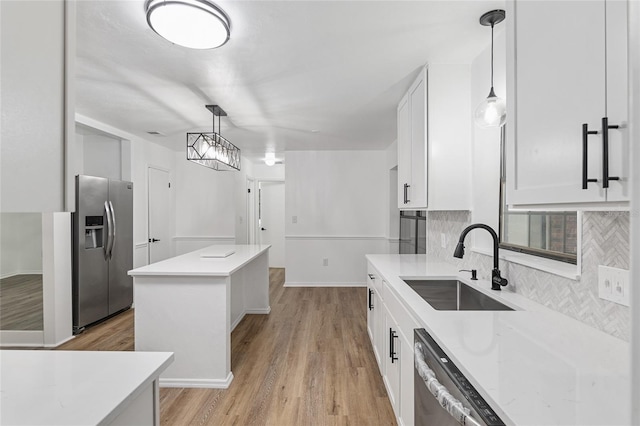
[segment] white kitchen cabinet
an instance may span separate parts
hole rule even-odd
[[[507,203],[513,205],[618,203],[629,201],[628,185],[629,167],[628,157],[627,66],[627,1],[521,1],[507,2]],[[605,116],[610,124],[620,128],[603,129]],[[610,180],[606,188],[606,166]],[[588,132],[584,142],[584,123]]]
[[[370,263],[368,269],[368,291],[372,296],[373,309],[367,308],[367,321],[368,329],[380,371],[391,403],[399,425],[412,425],[414,421],[414,384],[413,337],[414,329],[419,327],[418,323],[400,301],[392,289]]]
[[[424,67],[398,106],[397,114],[398,148],[398,160],[399,208],[412,210],[426,208],[427,202],[427,160],[426,156],[427,140],[427,71]]]
[[[384,366],[385,371],[383,376],[389,398],[397,418],[400,418],[400,388],[401,370],[400,359],[402,348],[402,342],[400,341],[399,328],[393,316],[385,305],[384,314],[385,350],[383,357]]]
[[[398,175],[398,207],[404,210],[466,210],[470,208],[470,157],[471,113],[469,96],[470,88],[470,69],[469,65],[434,64],[423,68],[416,79],[400,102],[397,109]]]
[[[376,271],[370,268],[368,273],[367,288],[367,327],[372,346],[376,359],[379,364],[381,363],[384,343],[382,336],[383,306],[381,295],[377,288],[382,286],[376,286],[376,282],[379,278]]]

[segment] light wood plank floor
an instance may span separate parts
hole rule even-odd
[[[160,393],[162,425],[320,425],[396,425],[395,418],[373,355],[366,329],[365,288],[283,288],[284,269],[270,269],[270,301],[272,312],[268,315],[247,315],[232,333],[232,368],[235,378],[228,390],[163,388]],[[128,311],[88,330],[77,338],[58,348],[66,350],[134,350],[133,311]]]
[[[0,330],[43,330],[43,298],[42,275],[38,274],[25,274],[5,278],[0,280]]]

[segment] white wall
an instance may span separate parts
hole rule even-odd
[[[176,212],[176,228],[174,242],[175,254],[181,254],[214,244],[235,244],[236,193],[239,189],[239,173],[234,171],[221,172],[187,161],[183,152],[175,152],[174,156],[175,172],[175,183],[174,187]]]
[[[82,137],[83,143],[83,170],[82,174],[101,177],[118,180],[124,180],[122,176],[122,149],[120,139],[99,135],[87,134]]]
[[[285,154],[286,186],[285,192],[286,286],[364,285],[366,276],[365,253],[387,253],[388,181],[386,151],[290,151]],[[328,259],[328,266],[323,266],[323,259]],[[293,215],[298,220],[293,224]]]
[[[388,174],[388,213],[387,222],[388,226],[386,235],[388,239],[388,252],[397,254],[399,251],[399,243],[400,211],[398,207],[398,174],[397,167],[398,163],[397,154],[397,141],[394,141],[386,150],[387,163],[385,168]]]
[[[0,278],[23,274],[42,274],[42,215],[39,213],[0,213]]]
[[[0,46],[2,69],[0,80],[1,90],[0,108],[2,112],[1,122],[0,175],[0,202],[2,211],[13,212],[64,211],[64,154],[65,100],[64,96],[65,64],[64,46],[65,40],[65,11],[64,2],[60,0],[46,1],[0,1]]]
[[[488,224],[497,231],[499,219],[500,150],[500,129],[496,128],[482,129],[472,123],[472,222]],[[488,95],[490,88],[490,72],[491,56],[490,45],[478,55],[471,65],[471,105],[473,111]],[[494,57],[494,85],[496,94],[506,100],[506,32],[503,31],[495,36]],[[473,246],[490,250],[492,246],[492,237],[486,232],[475,232],[467,238],[473,238]]]

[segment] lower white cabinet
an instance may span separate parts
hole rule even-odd
[[[367,303],[367,326],[376,358],[388,395],[399,425],[409,426],[414,424],[414,368],[413,351],[414,329],[419,327],[418,323],[400,301],[395,292],[370,264],[369,271]]]
[[[400,417],[400,368],[400,359],[399,355],[402,345],[399,341],[400,337],[398,327],[396,322],[389,310],[385,306],[384,313],[384,332],[386,333],[385,346],[385,351],[383,355],[384,371],[383,377],[389,398],[397,418]]]

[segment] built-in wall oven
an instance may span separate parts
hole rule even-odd
[[[440,347],[424,329],[415,329],[414,335],[415,369],[414,376],[415,426],[439,426],[460,425],[483,426],[488,425],[497,426],[505,424],[478,393]]]

